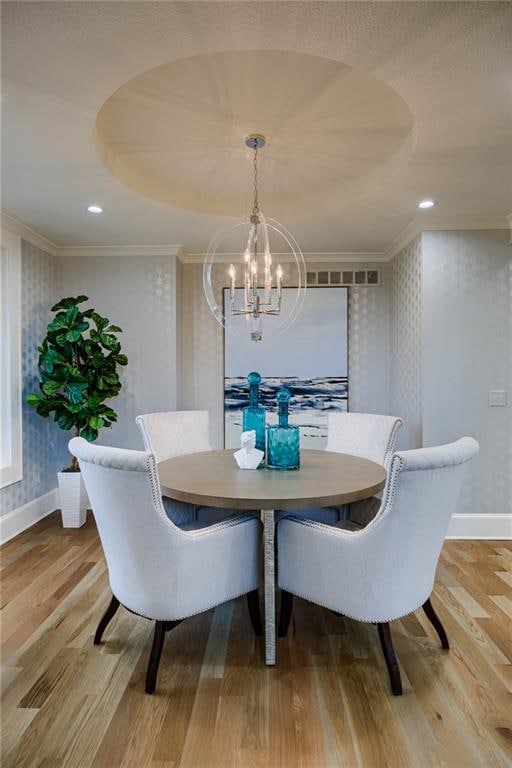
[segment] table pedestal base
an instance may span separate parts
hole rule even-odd
[[[266,664],[270,666],[275,665],[275,644],[276,640],[275,619],[275,529],[274,510],[262,510],[261,515],[264,527],[264,597],[265,619],[265,656]]]

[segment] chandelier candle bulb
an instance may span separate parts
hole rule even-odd
[[[228,271],[231,280],[230,293],[230,297],[232,305],[234,305],[235,299],[236,274],[235,266],[231,264]]]
[[[283,271],[282,267],[279,263],[276,271],[277,283],[277,293],[278,299],[281,299],[282,295],[282,289]]]

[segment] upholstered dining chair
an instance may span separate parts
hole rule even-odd
[[[93,445],[81,438],[72,438],[68,449],[79,461],[83,479],[88,493],[107,563],[112,599],[97,628],[94,643],[99,644],[106,628],[120,604],[133,613],[155,621],[154,636],[147,672],[145,689],[148,694],[154,691],[165,634],[183,620],[241,595],[247,595],[251,621],[256,635],[262,634],[258,595],[261,532],[259,520],[252,516],[241,515],[213,525],[197,522],[187,530],[180,529],[169,520],[163,508],[155,456],[151,453]]]
[[[343,521],[329,525],[292,516],[281,518],[277,531],[278,553],[278,584],[282,591],[281,611],[278,634],[281,638],[286,635],[291,615],[294,594],[356,620],[376,624],[394,695],[402,694],[401,677],[392,642],[389,623],[422,607],[438,634],[443,648],[449,649],[448,639],[430,601],[437,564],[450,519],[455,508],[466,466],[479,450],[478,442],[470,437],[465,437],[451,444],[394,453],[391,463],[390,473],[380,508],[376,516],[366,527],[358,531],[346,530],[347,523]]]
[[[148,413],[136,417],[136,423],[141,433],[146,451],[151,451],[159,462],[178,456],[192,453],[212,450],[210,439],[209,411],[191,411],[175,411]],[[172,521],[180,525],[187,524],[196,519],[206,522],[217,522],[238,514],[236,510],[196,506],[164,497],[163,502],[166,513]]]
[[[403,423],[401,418],[394,416],[353,412],[341,412],[328,414],[328,437],[326,450],[336,452],[350,454],[371,460],[384,466],[388,470],[399,430]],[[347,510],[353,529],[360,528],[369,522],[380,506],[380,499],[375,497],[352,504]],[[286,510],[286,513],[327,523],[337,522],[340,510],[331,508],[312,508],[300,510]]]

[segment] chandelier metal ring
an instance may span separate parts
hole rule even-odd
[[[264,216],[259,207],[258,184],[258,150],[266,145],[265,137],[260,134],[252,134],[245,139],[246,145],[253,150],[253,205],[251,214],[240,218],[229,224],[214,235],[208,247],[203,266],[203,285],[206,298],[213,315],[222,326],[233,332],[232,324],[226,325],[226,315],[244,316],[252,340],[259,341],[262,337],[263,318],[268,317],[279,318],[273,322],[273,329],[280,333],[287,331],[301,311],[306,289],[306,266],[302,252],[294,236],[280,222]],[[214,279],[214,266],[227,263],[220,247],[227,237],[242,228],[247,236],[244,252],[231,256],[228,270],[222,269],[216,285]],[[274,268],[270,244],[271,235],[278,235],[286,247],[281,256],[286,269],[280,263]],[[288,273],[286,277],[288,293],[284,299],[285,269]],[[222,289],[230,292],[227,300],[222,301]],[[237,284],[237,266],[239,275],[241,266],[242,280]]]

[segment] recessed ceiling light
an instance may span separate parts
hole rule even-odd
[[[96,205],[89,205],[87,209],[89,213],[95,214],[99,214],[103,213],[103,209],[100,206]]]
[[[418,207],[421,209],[426,209],[431,208],[435,206],[435,201],[431,199],[426,199],[419,202]]]

